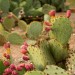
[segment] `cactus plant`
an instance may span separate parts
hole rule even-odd
[[[7,41],[5,37],[0,33],[0,45],[4,45],[3,44],[7,42],[5,41]]]
[[[0,22],[0,32],[4,31],[4,28]]]
[[[18,21],[18,25],[20,28],[21,29],[24,31],[26,31],[27,25],[24,21],[20,20]]]
[[[57,62],[64,60],[68,55],[68,51],[67,48],[63,47],[63,45],[60,45],[62,44],[54,39],[53,39],[49,41],[50,45],[50,50],[52,54],[56,61]],[[64,55],[64,56],[63,57],[63,55]]]
[[[33,71],[29,72],[27,72],[23,75],[44,75],[44,73],[40,71]]]
[[[69,75],[65,70],[57,66],[53,65],[47,65],[44,71],[45,74],[48,75]]]
[[[70,74],[73,74],[71,75],[75,74],[74,71],[75,73],[75,53],[70,53],[68,58],[66,60],[66,67]]]
[[[66,45],[67,44],[72,32],[71,22],[70,22],[68,18],[62,17],[58,18],[54,21],[56,22],[53,22],[52,28],[52,32],[57,40],[60,42],[62,43],[60,44]],[[63,35],[62,33],[63,31]]]
[[[39,22],[35,21],[30,23],[30,27],[28,29],[27,33],[27,37],[33,39],[37,39],[42,32],[43,28],[42,24]]]
[[[48,4],[44,4],[43,7],[42,11],[43,11],[44,14],[49,14],[47,13],[51,10],[55,10],[57,9],[53,6]]]
[[[6,17],[3,22],[3,25],[6,30],[11,31],[14,26],[15,26],[15,21],[12,16],[11,18],[7,17]]]
[[[28,46],[27,50],[28,50],[30,58],[35,66],[35,68],[39,70],[43,70],[45,68],[46,64],[45,60],[43,60],[44,57],[42,56],[44,56],[40,49],[37,47],[32,46]],[[39,58],[39,59],[38,60],[38,58]],[[37,62],[38,62],[38,63],[37,64]]]
[[[25,41],[24,40],[21,36],[16,33],[12,33],[8,36],[7,40],[11,43],[14,44],[21,44]]]
[[[43,59],[46,60],[47,66],[48,64],[55,64],[55,61],[50,51],[49,43],[45,40],[44,41],[41,41],[41,43],[40,43],[40,49],[41,49],[44,55],[44,58]],[[44,58],[45,58],[45,59]]]

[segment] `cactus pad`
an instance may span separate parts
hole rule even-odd
[[[44,71],[45,75],[69,75],[65,70],[57,66],[51,65],[47,65],[45,70]]]
[[[39,22],[35,22],[37,21],[31,23],[29,29],[28,27],[28,31],[27,34],[28,38],[35,39],[37,39],[41,33],[43,29],[43,27],[41,23]]]
[[[19,45],[23,43],[24,41],[21,36],[16,33],[12,33],[8,36],[7,40],[11,43],[14,44],[18,44]]]
[[[39,71],[29,71],[31,72],[26,72],[25,75],[44,75],[43,72]]]
[[[4,31],[4,29],[1,23],[0,24],[0,32]]]
[[[48,65],[55,64],[55,61],[51,54],[49,44],[46,40],[44,42],[43,40],[40,44],[40,48],[42,51],[44,55],[44,58],[42,58],[46,61],[47,65],[50,64]]]
[[[68,42],[71,35],[72,31],[71,23],[68,18],[63,17],[59,17],[61,18],[56,19],[52,26],[52,32],[58,41],[62,44],[66,45]]]
[[[68,69],[69,73],[71,73],[73,75],[75,74],[75,53],[71,53],[66,61],[66,68]]]
[[[50,45],[50,50],[52,54],[57,62],[60,61],[61,61],[67,57],[68,56],[68,52],[67,48],[65,48],[57,41],[53,39],[49,41]],[[63,57],[63,55],[64,55],[64,56]]]
[[[4,45],[2,44],[6,43],[6,39],[0,32],[0,45]]]
[[[21,29],[24,31],[26,31],[27,26],[26,22],[25,22],[21,20],[19,20],[18,23],[18,25],[20,28]]]
[[[6,17],[3,22],[3,25],[6,30],[11,31],[12,29],[15,25],[15,20],[12,18],[10,18]]]
[[[26,50],[28,50],[31,61],[34,63],[36,69],[41,70],[43,70],[45,68],[46,64],[46,62],[44,60],[43,54],[39,48],[37,47],[32,46],[28,46],[28,49]]]

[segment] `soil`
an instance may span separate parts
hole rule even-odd
[[[20,52],[20,46],[15,45],[11,45],[11,53],[14,60],[13,62],[16,64],[17,64],[22,61],[23,61],[22,58],[22,54]],[[71,50],[75,49],[75,14],[73,12],[72,15],[70,18],[72,22],[73,33],[72,34],[69,42],[69,46],[70,50]],[[5,51],[5,50],[1,45],[0,48],[0,58],[2,55]],[[61,15],[59,14],[65,15],[65,13],[59,13],[56,15]],[[19,31],[19,29],[15,29],[18,31]],[[20,32],[21,32],[21,31],[20,30]]]

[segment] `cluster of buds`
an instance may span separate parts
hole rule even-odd
[[[26,61],[25,65],[24,66],[27,71],[35,69],[34,68],[32,63],[29,63],[28,59],[29,60],[30,60],[28,54],[28,49],[27,51],[28,45],[25,41],[24,43],[21,47],[21,52],[23,55],[23,60]]]

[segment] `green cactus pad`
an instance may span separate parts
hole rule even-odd
[[[36,40],[32,40],[26,39],[28,40],[24,40],[26,41],[28,45],[35,45],[37,41]]]
[[[12,29],[15,25],[15,20],[12,18],[10,18],[6,17],[3,22],[3,25],[6,30],[11,31]]]
[[[47,75],[69,75],[65,70],[57,66],[51,65],[47,65],[45,71],[44,69],[44,74]]]
[[[68,51],[66,47],[65,49],[59,42],[54,39],[53,39],[49,41],[50,45],[50,50],[52,54],[56,61],[57,62],[64,60],[68,55]]]
[[[41,33],[43,29],[43,27],[41,23],[36,21],[30,23],[30,27],[28,28],[27,37],[33,39],[37,39]]]
[[[11,33],[8,37],[7,39],[10,43],[20,45],[24,42],[24,38],[23,40],[22,37],[16,33]]]
[[[4,31],[4,28],[0,22],[0,32]]]
[[[40,71],[29,71],[31,72],[27,72],[23,75],[44,75],[44,73]]]
[[[6,43],[6,39],[0,32],[0,45],[4,45],[2,44]]]
[[[69,56],[66,60],[66,67],[69,72],[73,75],[75,74],[75,53],[71,53],[70,55],[69,53]]]
[[[18,23],[18,25],[20,28],[21,29],[24,31],[26,31],[27,26],[26,22],[25,22],[21,20],[19,20]]]
[[[0,11],[1,9],[4,13],[8,13],[9,11],[10,5],[9,0],[5,0],[4,2],[4,0],[0,0]]]
[[[55,10],[57,9],[53,6],[48,4],[44,4],[43,6],[43,10],[42,10],[44,14],[48,14],[50,10]]]
[[[3,73],[6,67],[4,65],[2,60],[0,58],[0,75],[3,75]]]
[[[32,46],[28,46],[27,51],[28,49],[29,55],[31,60],[35,66],[35,68],[39,70],[43,70],[45,68],[46,64],[46,62],[44,60],[44,56],[42,52],[42,50],[41,50],[37,47]]]
[[[71,35],[72,31],[71,23],[68,18],[63,17],[59,17],[61,18],[56,19],[52,26],[52,32],[55,37],[61,44],[66,45],[68,42]]]
[[[55,64],[55,61],[52,55],[51,54],[49,44],[46,40],[44,42],[43,40],[40,44],[40,48],[42,51],[44,55],[44,58],[43,58],[46,62],[47,64],[52,65],[50,64]]]

